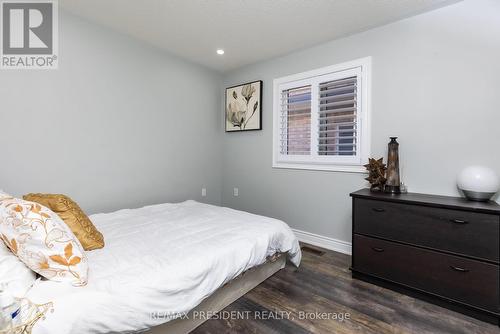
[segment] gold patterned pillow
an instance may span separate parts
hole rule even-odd
[[[69,227],[81,243],[84,249],[88,251],[103,248],[104,246],[104,239],[102,234],[100,233],[81,209],[72,199],[67,196],[59,194],[28,194],[23,196],[23,199],[41,204],[59,215],[59,216]]]
[[[0,199],[0,236],[10,250],[31,269],[47,279],[63,282],[69,282],[75,286],[82,286],[87,284],[88,268],[88,262],[81,244],[69,228],[58,215],[40,204],[15,198]]]

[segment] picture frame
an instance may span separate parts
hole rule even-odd
[[[262,79],[233,86],[226,88],[225,95],[225,132],[232,132],[253,131],[262,130],[262,91],[263,84]]]

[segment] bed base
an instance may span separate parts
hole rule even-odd
[[[151,334],[186,334],[192,331],[203,323],[208,320],[200,317],[193,317],[194,312],[219,312],[280,270],[284,268],[286,263],[286,254],[280,254],[262,265],[248,270],[216,291],[215,293],[206,299],[195,308],[189,312],[188,317],[174,320],[152,328],[144,333]]]

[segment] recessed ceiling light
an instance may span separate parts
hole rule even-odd
[[[226,52],[222,49],[217,49],[217,51],[216,51],[218,55],[222,55]]]

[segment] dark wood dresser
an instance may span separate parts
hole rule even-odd
[[[481,203],[468,201],[462,198],[428,195],[411,193],[398,195],[372,192],[368,189],[363,189],[351,194],[353,201],[353,223],[352,272],[354,277],[423,299],[498,325],[500,316],[499,258],[500,252],[500,205],[494,202]]]

